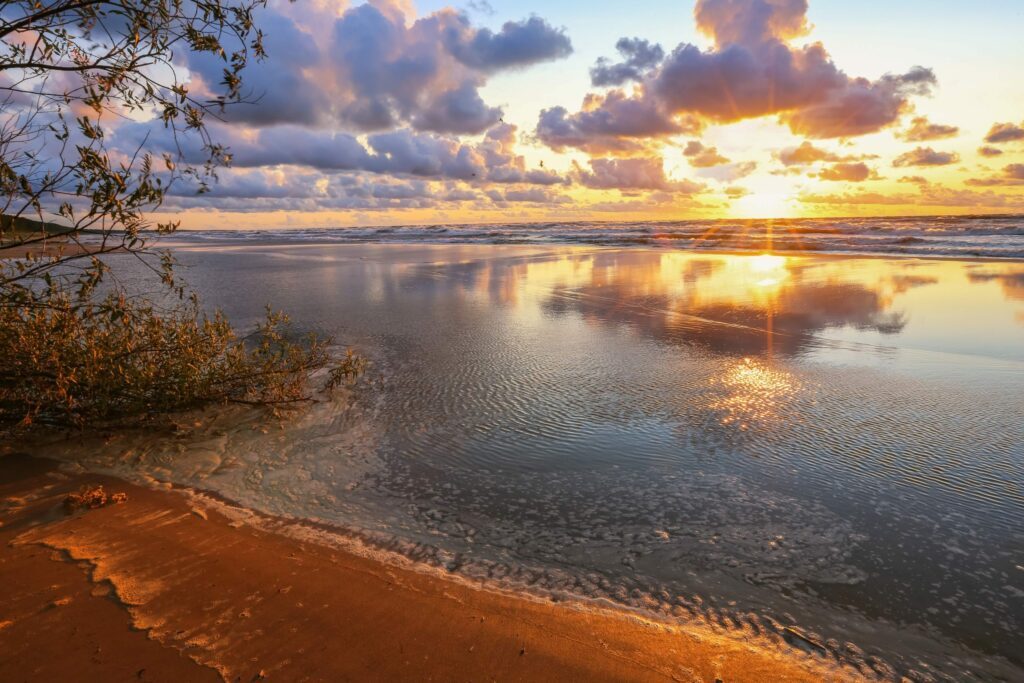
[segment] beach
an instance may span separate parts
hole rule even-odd
[[[37,475],[56,486],[35,505],[1,515],[5,555],[14,563],[77,551],[87,566],[59,569],[86,595],[91,562],[145,580],[136,587],[151,606],[106,610],[121,636],[131,623],[146,629],[144,640],[183,649],[187,661],[167,659],[168,672],[197,660],[230,678],[277,675],[284,680],[401,676],[405,647],[421,678],[523,678],[737,680],[813,680],[850,677],[921,680],[1012,679],[1020,673],[1021,495],[1024,269],[1015,261],[828,255],[692,252],[652,248],[550,245],[330,243],[302,236],[217,239],[184,236],[174,244],[180,274],[242,329],[258,321],[266,303],[291,313],[294,333],[332,335],[338,353],[354,347],[370,364],[357,384],[279,418],[232,406],[155,420],[136,429],[36,435],[7,446],[1,464],[19,452],[62,462],[63,472]],[[94,480],[128,494],[128,503],[63,518],[60,493]],[[283,583],[302,605],[329,605],[288,638],[292,612],[260,612]],[[309,651],[319,634],[345,650]],[[39,592],[31,612],[55,601],[60,591]],[[5,496],[21,500],[33,486],[21,479]],[[121,279],[132,283],[131,261],[114,258]],[[14,626],[0,630],[0,640],[22,638]],[[138,549],[119,559],[119,537]],[[195,579],[227,571],[207,589]],[[302,571],[283,559],[294,553],[307,565]]]
[[[8,588],[0,612],[0,676],[4,681],[73,679],[214,681],[219,680],[552,680],[815,681],[824,677],[860,680],[852,671],[839,671],[807,656],[785,653],[767,637],[676,626],[603,610],[558,605],[491,592],[237,523],[227,507],[102,476],[62,474],[53,462],[8,456],[0,461],[2,511],[0,578]],[[62,509],[63,497],[86,484],[128,494],[124,503],[68,515]]]

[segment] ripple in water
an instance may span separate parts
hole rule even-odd
[[[203,422],[188,436],[123,435],[111,444],[88,446],[88,461],[210,489],[257,509],[316,521],[375,545],[471,578],[555,596],[596,599],[675,618],[764,633],[871,673],[922,680],[1020,678],[1019,634],[1024,622],[1024,467],[1024,265],[1011,263],[717,255],[646,250],[324,244],[181,252],[204,298],[242,323],[257,318],[265,302],[289,310],[299,326],[335,334],[370,355],[373,369],[349,401],[316,406],[282,429],[233,412]]]

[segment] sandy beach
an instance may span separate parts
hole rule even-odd
[[[729,636],[704,628],[663,625],[606,611],[520,599],[385,564],[252,528],[174,492],[143,488],[107,476],[62,474],[52,461],[10,455],[0,460],[0,582],[9,587],[0,603],[0,680],[39,680],[395,680],[579,680],[806,681],[853,678],[852,671],[841,672],[749,633]],[[126,503],[68,514],[62,508],[64,497],[87,483],[129,495]]]

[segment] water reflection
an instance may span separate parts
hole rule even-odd
[[[693,595],[718,614],[781,617],[911,667],[943,661],[954,673],[988,667],[989,659],[947,664],[962,644],[1019,661],[1020,547],[1024,537],[1020,387],[1024,372],[1024,329],[1016,323],[1019,264],[529,247],[280,244],[179,254],[204,299],[241,323],[258,318],[266,302],[289,311],[298,326],[322,331],[361,348],[373,359],[372,385],[349,407],[318,405],[302,420],[266,436],[247,428],[214,433],[199,447],[148,443],[132,452],[122,441],[88,447],[88,458],[116,458],[271,511],[336,523],[390,549],[472,576],[605,599],[667,614],[694,610]]]
[[[999,283],[1005,295],[1009,299],[1024,301],[1024,270],[983,268],[985,269],[973,269],[968,276],[971,282],[987,282],[994,281]]]
[[[798,381],[792,374],[778,367],[747,357],[732,364],[722,375],[714,380],[724,391],[724,395],[710,403],[710,409],[722,412],[721,424],[745,431],[753,425],[762,425],[776,420],[780,414],[780,408],[799,388]]]
[[[560,254],[509,259],[468,259],[458,264],[410,265],[405,271],[406,286],[432,290],[436,296],[460,295],[464,298],[517,309],[519,315],[579,316],[590,325],[621,326],[660,342],[705,349],[710,353],[744,356],[774,354],[793,357],[839,341],[884,346],[898,345],[900,337],[917,343],[910,317],[912,309],[925,347],[932,348],[937,325],[950,325],[950,310],[973,323],[966,327],[1003,326],[1000,321],[1024,321],[1024,310],[1014,310],[1013,302],[1024,300],[1024,269],[1012,263],[969,263],[946,261],[829,258],[773,255],[717,255],[631,250],[589,252],[568,250]],[[1017,360],[1024,355],[1003,342],[991,350],[989,341],[1007,342],[1002,335],[984,339],[963,329],[946,329],[940,334],[956,344],[948,351],[989,354]],[[990,296],[989,288],[996,288],[1002,296]]]

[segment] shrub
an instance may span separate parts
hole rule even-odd
[[[313,400],[310,373],[329,365],[328,340],[310,336],[298,342],[287,338],[287,316],[268,310],[266,318],[253,333],[241,338],[221,313],[203,314],[194,298],[169,310],[159,310],[150,302],[115,293],[85,301],[55,285],[49,290],[28,298],[20,305],[0,305],[0,423],[0,428],[23,428],[35,425],[83,426],[131,420],[148,415],[192,408],[211,402],[234,402],[274,407]],[[327,373],[325,388],[329,389],[361,372],[364,361],[350,352]]]

